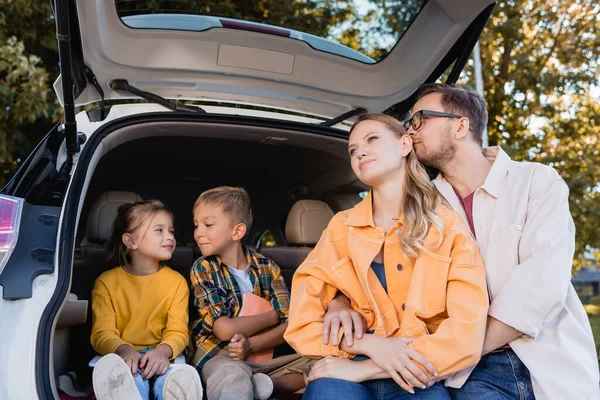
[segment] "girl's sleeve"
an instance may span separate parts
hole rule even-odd
[[[171,359],[175,359],[185,348],[189,343],[188,325],[189,319],[188,309],[189,299],[189,289],[184,278],[177,273],[176,282],[172,283],[178,286],[168,312],[166,327],[163,333],[163,337],[160,344],[165,344],[170,346],[172,350],[172,355]]]
[[[105,355],[110,353],[114,353],[117,348],[124,344],[130,344],[120,338],[120,333],[116,326],[116,313],[112,304],[110,293],[104,281],[100,278],[95,281],[92,293],[92,321],[91,344],[95,351],[101,355]]]

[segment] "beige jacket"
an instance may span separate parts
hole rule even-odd
[[[526,334],[509,344],[530,371],[536,399],[600,399],[598,361],[590,324],[584,309],[570,281],[575,242],[575,229],[568,205],[569,188],[553,168],[537,163],[515,162],[499,147],[484,148],[484,156],[495,161],[484,183],[475,193],[473,201],[473,219],[478,246],[485,262],[490,302],[489,315]],[[452,187],[441,174],[434,180],[435,185],[456,211],[466,220],[466,215]],[[468,368],[447,379],[447,386],[460,387],[468,378],[473,368]]]

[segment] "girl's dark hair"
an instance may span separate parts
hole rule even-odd
[[[148,200],[125,204],[119,207],[117,215],[113,224],[112,233],[108,241],[106,260],[110,267],[121,266],[131,263],[131,258],[128,247],[123,243],[122,236],[126,233],[132,234],[142,226],[146,221],[150,220],[157,214],[162,211],[166,212],[173,218],[172,212],[159,200]]]

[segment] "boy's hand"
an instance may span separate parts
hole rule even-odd
[[[149,351],[142,356],[139,364],[142,371],[142,377],[147,380],[156,375],[164,375],[167,371],[170,365],[169,357],[172,355],[172,351],[169,345],[159,345],[154,349]]]
[[[135,377],[137,376],[139,363],[142,356],[137,350],[131,346],[127,344],[123,344],[118,347],[114,352],[121,357],[129,367],[131,371],[133,376]]]
[[[242,334],[238,333],[233,336],[228,346],[229,352],[231,358],[244,361],[252,352],[252,347],[250,341],[247,337]]]

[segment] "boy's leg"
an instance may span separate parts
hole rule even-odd
[[[203,391],[199,375],[195,368],[184,364],[176,364],[170,366],[165,374],[155,378],[152,388],[155,400],[162,400],[166,399],[175,400],[189,400],[202,399]]]
[[[309,383],[303,396],[303,400],[337,400],[341,399],[346,400],[370,400],[378,397],[362,384],[340,379],[326,378],[322,378]]]
[[[253,372],[253,367],[244,362],[232,359],[222,352],[207,362],[203,367],[201,373],[202,379],[208,400],[215,400],[219,399],[226,400],[253,400],[253,387],[251,379]]]
[[[99,400],[119,399],[146,400],[149,394],[148,382],[143,380],[139,371],[136,378],[133,377],[131,370],[120,356],[113,354],[108,354],[101,358],[96,364],[93,371],[93,386],[96,397]]]
[[[488,399],[493,400],[511,398],[525,400],[535,400],[530,374],[528,370],[512,349],[500,349],[486,355],[479,362],[464,385],[459,389],[450,389],[453,399],[460,400]]]
[[[316,360],[307,359],[297,354],[292,354],[279,357],[257,366],[253,369],[255,373],[264,373],[270,376],[274,385],[274,392],[280,394],[297,392],[306,386],[306,378],[310,370],[310,366],[316,362]]]
[[[293,372],[281,376],[272,378],[274,388],[273,392],[277,394],[281,394],[292,393],[296,392],[302,389],[306,386],[305,376],[301,373],[293,373]]]

